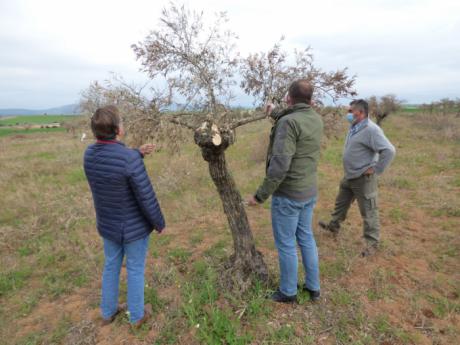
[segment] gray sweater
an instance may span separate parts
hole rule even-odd
[[[343,155],[343,163],[346,179],[352,179],[360,177],[367,169],[373,167],[378,175],[382,174],[385,169],[389,166],[395,155],[395,148],[385,136],[381,128],[369,119],[361,123],[357,124],[355,128],[351,128],[347,136],[345,143]]]

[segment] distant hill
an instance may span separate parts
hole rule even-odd
[[[50,115],[75,115],[80,113],[78,104],[68,104],[70,105],[65,105],[58,107],[38,110],[34,109],[20,109],[16,108],[8,109],[0,109],[0,116],[9,116],[32,115],[41,115],[45,114]]]

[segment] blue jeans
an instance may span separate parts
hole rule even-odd
[[[296,241],[301,251],[303,265],[305,270],[305,279],[306,287],[311,290],[316,291],[320,291],[318,252],[312,228],[312,222],[313,210],[316,203],[316,196],[304,202],[296,201],[285,197],[273,196],[271,209],[273,233],[279,257],[280,277],[280,291],[286,295],[292,296],[297,294],[298,270],[298,263]]]
[[[108,319],[117,312],[119,291],[119,277],[124,255],[126,254],[127,282],[127,302],[130,318],[130,322],[135,323],[144,317],[144,282],[145,262],[149,239],[149,235],[144,238],[125,244],[119,244],[110,240],[103,238],[105,259],[102,281],[101,314],[104,319]]]

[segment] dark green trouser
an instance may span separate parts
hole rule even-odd
[[[378,210],[378,183],[376,174],[364,175],[358,178],[349,180],[344,178],[340,184],[340,189],[335,202],[335,208],[332,214],[331,224],[330,225],[334,227],[339,227],[341,222],[345,220],[349,208],[354,200],[357,200],[359,208],[363,221],[363,235],[369,244],[377,244],[379,240],[379,234],[380,226]]]

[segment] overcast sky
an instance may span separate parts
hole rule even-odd
[[[219,1],[195,0],[184,3],[197,10],[202,10],[211,15],[218,11],[227,11],[230,28],[239,35],[239,47],[242,54],[268,49],[284,34],[286,49],[312,47],[318,65],[327,70],[348,67],[351,74],[357,74],[357,91],[361,97],[394,93],[410,103],[428,102],[444,97],[460,97],[460,0],[381,0],[259,1],[223,0]],[[81,91],[92,81],[106,79],[111,71],[121,74],[128,80],[140,81],[144,78],[130,45],[143,39],[157,24],[161,8],[167,5],[167,1],[137,0],[124,1],[108,0],[0,0],[0,108],[46,108],[77,102]],[[241,103],[247,102],[247,98],[241,96]]]

